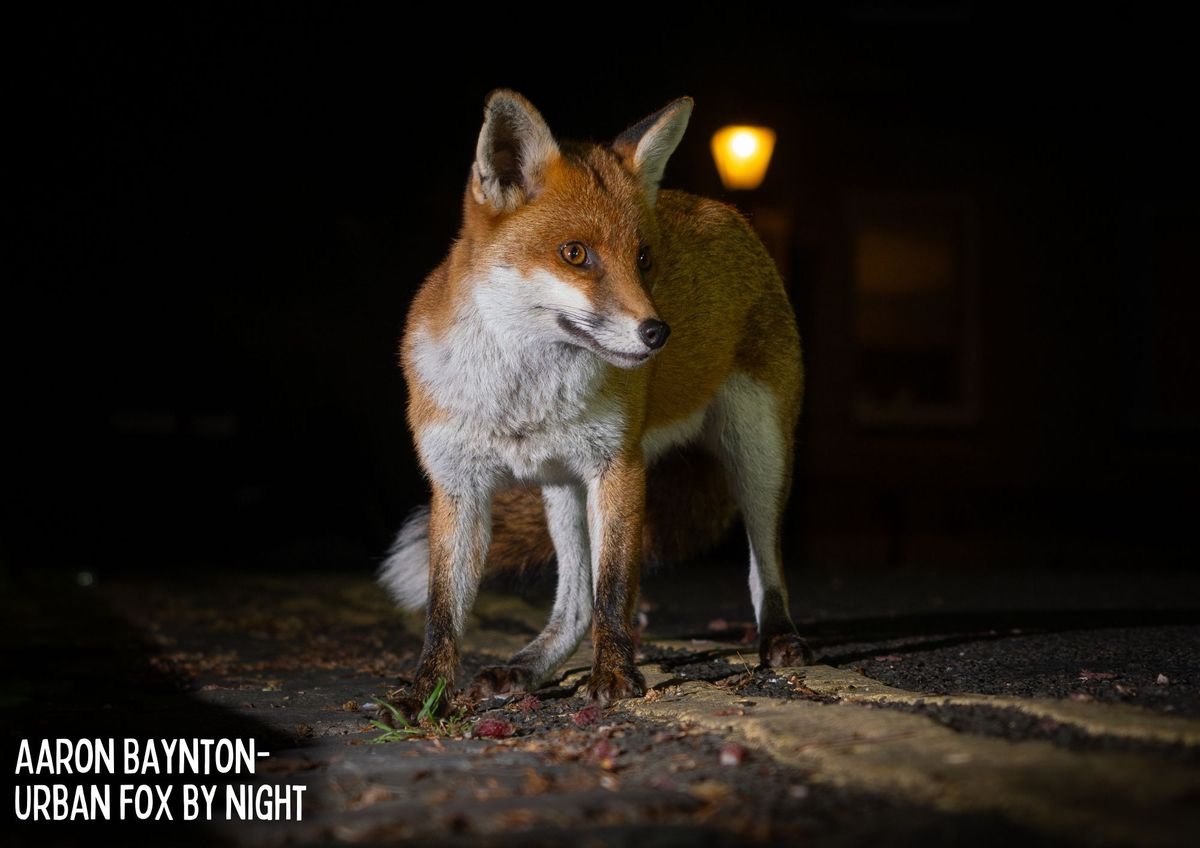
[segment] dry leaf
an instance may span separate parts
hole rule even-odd
[[[599,720],[600,716],[600,708],[595,703],[582,708],[578,712],[573,715],[573,721],[576,726],[581,727],[589,726]]]
[[[515,731],[515,726],[501,718],[489,717],[480,720],[473,729],[472,733],[475,738],[489,738],[498,739],[512,736]]]

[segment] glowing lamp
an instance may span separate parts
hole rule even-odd
[[[734,125],[722,128],[712,137],[712,151],[721,180],[727,189],[755,189],[762,183],[770,161],[776,138],[775,131],[765,127]]]

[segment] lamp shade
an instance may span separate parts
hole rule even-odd
[[[773,152],[776,136],[774,131],[765,127],[741,125],[731,125],[723,128],[713,135],[712,151],[721,180],[726,188],[747,190],[757,188],[763,181]]]

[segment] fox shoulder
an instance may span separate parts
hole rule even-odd
[[[678,190],[662,190],[654,208],[660,229],[665,238],[672,240],[691,238],[727,238],[750,244],[760,244],[759,239],[747,218],[734,206],[724,202]]]

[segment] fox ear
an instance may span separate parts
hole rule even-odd
[[[484,111],[484,122],[477,142],[476,157],[472,171],[472,191],[478,203],[489,203],[498,211],[511,211],[538,194],[545,166],[559,155],[558,147],[543,117],[523,96],[511,90],[497,89],[488,96]]]
[[[614,150],[641,179],[651,205],[655,202],[658,189],[667,161],[678,145],[686,129],[694,104],[693,98],[683,97],[670,102],[667,106],[630,127],[615,139],[612,145]]]

